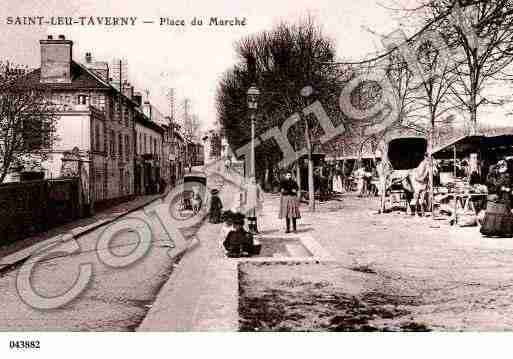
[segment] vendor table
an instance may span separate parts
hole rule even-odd
[[[480,204],[479,209],[483,209],[486,202],[487,194],[483,193],[453,193],[455,199],[454,204],[454,210],[451,222],[453,225],[457,223],[458,215],[458,211],[471,210],[477,214],[476,203],[479,202]]]

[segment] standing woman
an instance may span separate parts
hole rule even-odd
[[[292,218],[293,230],[295,233],[297,229],[296,224],[297,219],[300,218],[299,203],[297,197],[297,192],[299,189],[297,184],[292,178],[291,172],[287,172],[284,180],[280,184],[280,208],[279,217],[280,219],[285,218],[286,222],[286,233],[290,233],[290,222]]]
[[[506,161],[502,160],[497,163],[495,168],[490,169],[488,176],[487,182],[489,193],[485,215],[480,231],[483,235],[490,236],[510,237],[513,236],[513,216],[511,212],[512,206],[512,199],[511,194],[512,188],[512,184]]]

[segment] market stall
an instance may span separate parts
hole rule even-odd
[[[486,184],[490,167],[499,160],[513,155],[513,135],[490,136],[480,135],[478,136],[466,136],[456,139],[445,145],[433,149],[433,157],[439,162],[440,175],[435,187],[435,204],[438,210],[451,216],[451,223],[462,225],[476,225],[478,212],[486,207],[486,198],[488,191]]]

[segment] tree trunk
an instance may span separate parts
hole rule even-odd
[[[435,129],[434,118],[431,118],[431,127],[429,139],[429,145],[428,143],[430,165],[429,168],[429,183],[428,181],[429,189],[429,199],[428,197],[429,204],[428,211],[431,211],[432,216],[434,219],[434,172],[433,174],[434,168],[433,158],[434,142],[434,133]]]
[[[314,181],[313,170],[312,147],[310,137],[308,121],[305,121],[306,125],[305,136],[307,144],[308,160],[308,176],[309,198],[309,208],[311,212],[315,212],[315,197]]]
[[[188,157],[188,150],[187,141],[185,141],[186,145],[185,146],[185,167],[187,168],[189,164]]]
[[[477,95],[476,95],[475,91],[472,91],[470,98],[470,135],[476,135],[477,133],[477,104],[476,99]]]
[[[11,166],[11,162],[12,156],[10,151],[6,156],[8,158],[4,158],[3,168],[1,168],[0,177],[0,184],[3,183],[8,173]]]
[[[296,162],[296,177],[299,190],[298,189],[297,196],[298,200],[302,199],[301,198],[301,187],[302,183],[301,178],[301,169],[300,162],[299,158]]]
[[[268,164],[267,162],[266,166],[264,178],[264,187],[266,190],[266,191],[270,188],[269,183],[269,174],[270,170],[269,169]]]
[[[313,169],[313,162],[311,154],[311,151],[309,151],[308,166],[309,196],[309,208],[311,212],[315,212],[315,195]]]
[[[386,193],[387,189],[386,187],[387,183],[387,179],[389,174],[386,170],[385,163],[389,163],[388,154],[388,149],[386,143],[384,143],[381,149],[381,167],[382,165],[379,182],[380,180],[380,200],[379,213],[384,214],[386,209],[385,207],[386,199]]]
[[[7,171],[3,170],[2,171],[0,175],[0,184],[3,183],[7,175]]]

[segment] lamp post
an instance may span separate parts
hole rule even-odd
[[[250,113],[251,125],[251,153],[250,172],[249,176],[250,186],[248,187],[247,200],[251,199],[250,208],[248,215],[248,224],[249,230],[253,233],[258,233],[256,209],[258,199],[257,196],[256,177],[255,164],[255,125],[256,115],[260,93],[258,89],[254,84],[247,90],[247,102]]]

